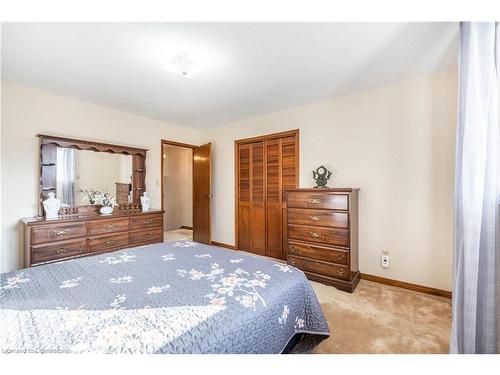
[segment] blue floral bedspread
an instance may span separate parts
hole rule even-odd
[[[86,352],[99,353],[281,353],[295,334],[302,333],[300,342],[295,346],[295,351],[308,351],[329,335],[328,327],[312,287],[301,271],[293,267],[253,255],[187,241],[150,245],[25,269],[0,275],[0,347],[3,352],[80,353]]]

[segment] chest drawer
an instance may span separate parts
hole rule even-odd
[[[87,233],[87,228],[85,222],[81,223],[69,223],[65,224],[51,225],[40,227],[36,227],[32,229],[31,236],[31,244],[37,244],[49,242],[58,241],[74,238],[81,237],[85,237]]]
[[[349,210],[348,198],[348,194],[335,194],[307,192],[287,192],[287,204],[288,208],[313,208],[322,209],[345,210]]]
[[[162,239],[162,228],[157,228],[152,229],[149,229],[131,232],[130,239],[130,243],[132,244],[153,241],[161,241]]]
[[[288,250],[288,254],[301,257],[319,260],[345,265],[349,265],[349,251],[340,249],[335,249],[324,247],[311,245],[301,244],[293,242],[289,242]]]
[[[345,212],[338,212],[326,210],[307,209],[291,208],[288,211],[288,224],[311,225],[328,226],[332,227],[345,228],[349,228],[349,215]]]
[[[304,241],[344,247],[348,247],[350,242],[348,229],[332,228],[320,227],[297,225],[288,225],[288,238]]]
[[[129,233],[124,233],[122,234],[118,234],[105,236],[101,236],[96,238],[89,238],[89,252],[94,252],[103,251],[108,249],[112,249],[118,247],[127,246],[129,243]]]
[[[129,226],[129,218],[118,218],[116,219],[95,220],[89,221],[89,235],[94,235],[124,231],[127,231]]]
[[[324,262],[311,260],[293,256],[289,255],[288,258],[288,264],[307,272],[310,272],[335,278],[346,280],[350,280],[350,269],[347,267]]]
[[[139,229],[148,228],[152,227],[159,226],[161,227],[163,223],[162,216],[161,214],[158,214],[154,215],[148,215],[133,217],[130,218],[130,228],[133,229]]]
[[[85,253],[86,247],[86,239],[71,242],[63,243],[56,245],[40,246],[32,247],[31,252],[31,263],[33,264],[46,262],[69,257],[81,255]]]

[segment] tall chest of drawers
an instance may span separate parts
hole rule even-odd
[[[27,267],[54,262],[66,259],[90,255],[159,242],[163,242],[163,211],[152,210],[147,212],[136,211],[126,212],[118,212],[108,216],[102,216],[97,214],[87,215],[76,215],[64,217],[54,220],[48,220],[42,217],[26,218],[22,220],[24,231],[24,266]]]
[[[332,285],[341,290],[353,293],[358,283],[360,276],[358,268],[358,188],[333,189],[290,189],[285,191],[284,229],[283,229],[288,263],[302,270],[309,279]]]

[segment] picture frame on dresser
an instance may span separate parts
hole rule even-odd
[[[339,188],[317,189],[298,188],[296,189],[286,189],[284,193],[284,215],[283,236],[287,252],[287,263],[302,270],[309,279],[331,285],[341,290],[353,293],[360,279],[358,262],[358,188]]]

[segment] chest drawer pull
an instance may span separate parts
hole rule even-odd
[[[66,234],[67,234],[67,230],[63,229],[58,229],[54,231],[54,235],[57,236],[62,236]]]
[[[106,227],[105,228],[109,230],[116,228],[116,225],[112,224],[108,224],[104,226]]]
[[[110,245],[114,244],[115,241],[113,240],[107,240],[106,242],[105,240],[105,245],[108,246],[112,246]]]
[[[321,199],[316,198],[315,198],[308,199],[308,202],[314,204],[318,204],[322,202]]]
[[[153,219],[148,219],[150,220],[146,220],[142,223],[145,224],[147,224],[145,225],[153,223]]]
[[[340,277],[344,276],[344,270],[342,269],[338,269],[336,272],[336,274]]]
[[[60,254],[63,254],[71,250],[67,248],[58,248],[60,249],[56,249],[55,248],[54,253],[58,255]]]
[[[313,221],[320,221],[320,217],[318,216],[312,215],[314,216],[310,216],[310,219]]]
[[[310,232],[311,236],[314,238],[319,238],[320,236],[320,234],[316,232]]]

